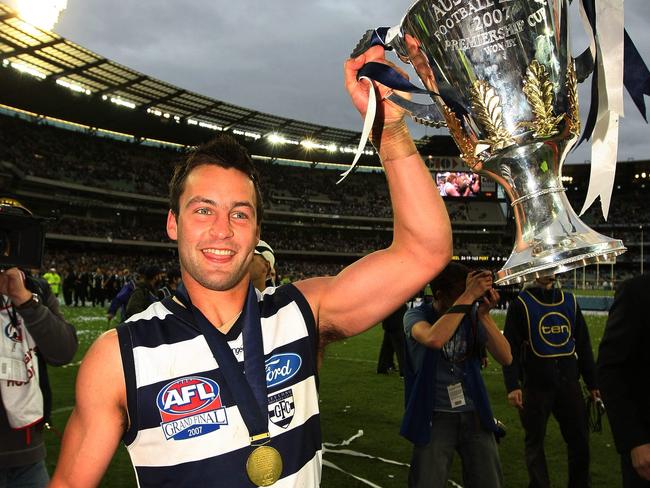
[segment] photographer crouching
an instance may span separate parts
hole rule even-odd
[[[41,267],[44,236],[42,222],[15,200],[0,199],[0,487],[45,487],[49,481],[45,465],[45,447],[42,437],[42,430],[49,417],[51,406],[51,396],[46,365],[61,366],[71,361],[77,349],[76,330],[61,315],[58,301],[45,280],[32,277],[20,270]]]

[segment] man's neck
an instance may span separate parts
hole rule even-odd
[[[242,312],[248,291],[248,286],[249,280],[246,278],[229,290],[223,291],[215,291],[207,289],[192,279],[184,280],[184,285],[189,295],[193,305],[198,308],[216,329],[225,334],[231,329],[240,313]]]

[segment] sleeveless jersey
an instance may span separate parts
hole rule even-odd
[[[248,432],[239,410],[203,335],[194,324],[191,312],[170,297],[133,316],[117,330],[125,375],[130,426],[123,438],[134,466],[139,487],[253,487],[246,473],[246,461],[252,450]],[[270,445],[281,453],[283,464],[281,479],[272,486],[280,488],[317,487],[320,483],[322,450],[317,389],[317,331],[313,315],[306,299],[292,284],[257,292],[263,340],[268,398],[268,425],[271,438]],[[243,371],[244,352],[240,318],[225,337]]]
[[[577,307],[575,297],[570,293],[565,293],[558,289],[558,301],[554,303],[543,303],[527,290],[525,290],[517,296],[524,306],[527,318],[530,344],[532,350],[535,355],[546,358],[570,356],[575,353],[574,327]]]

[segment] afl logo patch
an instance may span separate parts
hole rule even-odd
[[[272,387],[283,383],[287,381],[297,374],[302,364],[302,359],[298,354],[292,353],[282,353],[274,355],[265,362],[267,387]]]
[[[218,429],[223,425],[228,425],[226,411],[221,402],[219,385],[214,381],[208,378],[196,376],[191,376],[175,380],[162,387],[155,400],[161,416],[161,427],[166,439],[181,440],[207,434]]]

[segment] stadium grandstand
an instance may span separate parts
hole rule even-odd
[[[338,186],[337,179],[352,161],[360,133],[276,116],[197,94],[125,67],[55,34],[24,22],[8,7],[0,3],[0,187],[2,195],[16,198],[40,216],[48,217],[45,267],[93,270],[100,267],[109,274],[126,267],[135,268],[143,259],[167,266],[176,261],[175,246],[166,236],[167,186],[174,165],[190,148],[220,133],[230,133],[249,149],[261,174],[266,213],[261,236],[275,248],[279,275],[288,280],[319,274],[331,274],[370,251],[388,245],[391,234],[391,209],[379,159],[370,146],[365,149],[358,171]],[[504,195],[492,181],[472,177],[465,168],[450,137],[429,135],[416,142],[435,179],[443,185],[450,172],[459,174],[474,186],[459,196],[444,198],[453,223],[455,258],[474,266],[498,269],[509,256],[514,238],[513,218]],[[650,212],[644,202],[650,183],[650,161],[632,161],[619,163],[609,221],[605,223],[596,204],[583,216],[586,223],[599,232],[622,239],[630,251],[618,258],[617,264],[573,273],[586,287],[608,286],[643,267],[644,245],[643,229],[649,227]],[[562,175],[573,207],[581,208],[589,180],[588,164],[567,164]]]

